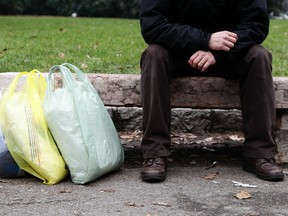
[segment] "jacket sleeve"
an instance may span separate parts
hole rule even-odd
[[[257,44],[261,44],[266,38],[268,34],[269,30],[269,17],[267,12],[267,8],[266,1],[262,0],[238,0],[236,8],[235,19],[235,23],[233,29],[228,29],[238,35],[238,40],[234,47],[227,53],[223,51],[218,52],[213,51],[217,63],[221,63],[225,61],[226,57],[231,53],[238,53],[244,50]]]
[[[200,29],[194,28],[191,26],[177,23],[173,22],[173,18],[171,1],[167,0],[141,0],[140,17],[141,32],[144,39],[147,44],[158,44],[163,46],[169,49],[177,52],[191,54],[198,50],[208,50],[208,45],[211,34]]]

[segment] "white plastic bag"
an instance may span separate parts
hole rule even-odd
[[[57,65],[51,68],[48,77],[48,84],[43,106],[44,113],[50,130],[69,169],[72,181],[77,184],[84,184],[95,180],[106,173],[119,169],[124,161],[124,152],[114,125],[110,116],[99,96],[87,77],[82,71],[73,65],[66,63],[67,64]],[[52,85],[53,81],[52,76],[54,72],[60,72],[63,83],[63,87],[54,90]],[[71,71],[75,72],[80,81],[76,81]]]

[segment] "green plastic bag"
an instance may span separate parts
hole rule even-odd
[[[43,105],[45,116],[50,130],[69,169],[72,181],[76,184],[84,184],[95,180],[106,173],[119,169],[124,161],[124,151],[117,132],[110,116],[104,105],[90,81],[80,69],[73,65],[67,63],[54,66],[50,69],[48,76],[48,84],[46,94]],[[52,75],[56,72],[60,72],[63,84],[63,88],[54,89]],[[78,81],[74,80],[73,71],[77,74]]]

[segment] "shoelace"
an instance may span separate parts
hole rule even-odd
[[[148,166],[152,165],[154,163],[158,165],[163,165],[163,162],[162,164],[160,158],[151,158],[147,159],[142,163],[145,164]]]
[[[261,163],[258,164],[258,166],[260,166],[264,164],[268,163],[272,164],[277,165],[275,160],[273,158],[269,158],[267,159],[263,159]]]

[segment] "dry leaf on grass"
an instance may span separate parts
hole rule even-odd
[[[83,63],[82,65],[81,63],[81,67],[80,65],[81,69],[88,69],[88,65]]]
[[[236,198],[241,200],[244,199],[248,199],[252,197],[248,192],[242,190],[238,192],[235,196]]]
[[[65,54],[64,53],[60,53],[58,54],[60,58],[65,58]]]

